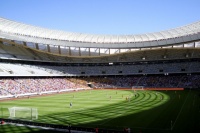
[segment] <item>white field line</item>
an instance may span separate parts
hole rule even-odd
[[[180,115],[185,104],[188,98],[189,94],[191,91],[192,90],[190,90],[181,108],[179,112],[173,125],[171,128],[171,131],[173,129],[176,123],[176,122],[178,119]]]

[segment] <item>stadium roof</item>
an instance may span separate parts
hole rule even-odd
[[[4,38],[22,41],[29,42],[47,44],[54,45],[58,45],[70,47],[76,47],[109,48],[134,48],[149,47],[162,46],[171,45],[200,40],[200,21],[184,26],[176,28],[158,32],[142,34],[128,35],[100,35],[90,34],[78,33],[68,32],[57,30],[53,30],[25,24],[13,21],[0,17],[0,38]]]

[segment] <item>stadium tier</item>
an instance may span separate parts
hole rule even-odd
[[[72,77],[81,76],[108,76],[155,75],[160,74],[160,75],[183,74],[187,75],[196,74],[200,72],[200,26],[200,22],[197,22],[184,26],[164,31],[157,32],[138,35],[93,35],[67,32],[42,28],[9,20],[4,18],[0,18],[0,76],[3,77],[57,77],[74,76]]]
[[[159,32],[137,35],[92,35],[66,32],[62,31],[46,29],[17,22],[2,18],[0,18],[0,57],[1,63],[0,70],[1,76],[76,76],[121,75],[135,75],[158,74],[165,74],[163,75],[185,73],[183,74],[199,73],[200,71],[199,63],[200,55],[200,22],[196,22],[188,25],[177,28]]]

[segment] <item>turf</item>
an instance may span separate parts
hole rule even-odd
[[[59,94],[48,96],[34,97],[16,100],[9,101],[5,101],[0,103],[1,111],[1,116],[5,118],[9,117],[8,107],[18,106],[23,107],[34,107],[38,108],[39,116],[38,120],[34,121],[53,124],[57,124],[88,127],[95,127],[112,129],[123,130],[124,127],[130,127],[133,132],[160,133],[175,133],[182,132],[180,133],[199,131],[200,129],[200,91],[191,90],[177,91],[137,91],[135,92],[131,90],[86,90],[88,91],[70,92],[72,93]],[[36,132],[40,130],[23,127],[23,129],[18,131],[25,132],[33,131]],[[4,129],[5,132],[9,132],[9,126],[2,128],[1,126],[0,130]],[[70,102],[72,102],[72,106],[70,109]],[[10,128],[13,129],[14,127]]]

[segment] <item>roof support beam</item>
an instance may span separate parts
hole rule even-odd
[[[38,51],[39,49],[38,43],[35,43],[35,47]]]
[[[71,56],[71,47],[69,47],[69,56]]]
[[[61,54],[61,49],[59,44],[58,47],[58,53]]]
[[[97,48],[99,52],[99,57],[100,55],[100,49],[102,48]]]
[[[47,51],[50,52],[51,52],[50,47],[51,46],[47,45]]]
[[[79,52],[79,56],[81,56],[81,51],[79,46],[78,50]]]
[[[23,42],[23,45],[26,46],[27,46],[26,42]]]

